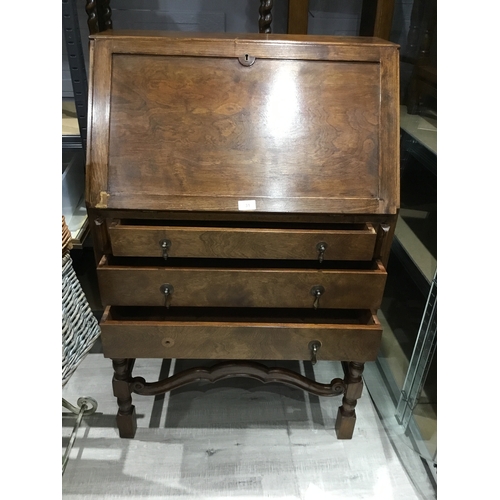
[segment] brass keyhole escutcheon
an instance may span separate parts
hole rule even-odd
[[[314,309],[317,309],[319,306],[319,302],[320,298],[325,292],[325,288],[321,285],[316,285],[311,288],[310,292],[315,298],[313,305]]]
[[[314,366],[315,365],[317,361],[317,353],[322,344],[321,345],[321,341],[315,340],[309,343],[308,347],[311,352],[311,362]]]
[[[245,54],[237,59],[243,66],[252,66],[255,62],[255,57],[248,54]]]

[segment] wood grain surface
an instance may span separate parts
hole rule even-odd
[[[168,283],[173,285],[174,291],[168,299],[169,306],[221,307],[285,307],[312,308],[315,299],[311,292],[312,287],[319,285],[325,287],[325,292],[320,298],[319,307],[334,308],[377,309],[380,305],[386,278],[386,272],[380,261],[371,269],[330,269],[326,270],[283,268],[276,269],[270,268],[178,267],[159,267],[146,266],[134,267],[126,265],[109,265],[104,258],[97,270],[102,302],[110,305],[161,306],[165,304],[165,297],[160,289],[161,285]]]
[[[153,33],[115,33],[92,37],[94,56],[92,105],[93,109],[92,127],[95,131],[89,163],[89,206],[99,208],[195,211],[238,211],[240,201],[251,200],[257,212],[298,213],[395,213],[397,201],[395,173],[397,168],[398,122],[395,107],[397,100],[397,46],[377,39],[358,39],[349,37],[253,36],[238,37],[176,34],[157,36]],[[257,59],[250,67],[239,63],[248,55]]]
[[[159,242],[167,238],[171,243],[166,256],[175,257],[204,257],[264,259],[300,259],[319,260],[319,255],[317,245],[324,242],[327,246],[323,254],[325,260],[372,260],[376,236],[373,224],[362,225],[357,229],[319,230],[307,229],[284,229],[224,227],[154,226],[141,225],[138,220],[136,225],[121,224],[117,222],[110,225],[109,230],[113,254],[117,256],[163,256],[163,250]]]
[[[363,361],[376,359],[382,333],[381,326],[375,315],[365,315],[355,324],[349,317],[344,324],[341,319],[334,323],[322,323],[321,319],[297,322],[301,313],[290,314],[288,323],[273,321],[272,314],[260,321],[240,321],[236,318],[227,321],[214,317],[201,321],[197,318],[181,321],[173,314],[166,313],[163,320],[152,319],[136,320],[114,318],[108,307],[101,322],[103,351],[105,356],[113,358],[129,357],[203,359],[230,359],[311,360],[309,344],[313,339],[322,343],[317,355],[318,359],[341,360],[346,359]]]

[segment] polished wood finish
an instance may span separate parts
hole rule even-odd
[[[100,104],[91,115],[93,132],[100,137],[91,151],[92,175],[89,179],[89,199],[91,207],[111,209],[241,211],[240,202],[250,200],[259,212],[342,213],[395,213],[398,205],[398,140],[399,119],[395,103],[399,101],[397,92],[385,92],[397,79],[398,56],[396,45],[337,38],[325,47],[325,38],[308,38],[291,41],[290,37],[260,39],[255,37],[238,38],[234,44],[220,44],[225,39],[187,38],[185,34],[175,35],[166,43],[160,39],[116,34],[114,39],[105,34],[95,36],[94,43],[101,46],[93,66],[99,73],[99,86],[93,88],[93,96]],[[243,67],[236,58],[249,53],[258,60],[250,67]],[[277,70],[276,56],[287,54]],[[149,163],[138,168],[147,153]],[[136,82],[137,91],[131,90],[130,81]],[[129,55],[138,51],[142,57]]]
[[[141,225],[137,221],[133,224],[128,224],[113,220],[109,227],[113,256],[132,256],[163,257],[164,253],[160,242],[167,239],[171,244],[166,253],[166,257],[214,258],[219,257],[237,259],[285,259],[312,260],[319,259],[318,245],[322,243],[326,244],[326,249],[323,254],[323,261],[340,260],[372,260],[377,234],[372,224],[361,224],[357,226],[336,229],[294,228],[242,228],[235,225],[228,227],[204,227]]]
[[[259,33],[271,33],[272,29],[271,30],[272,16],[273,0],[261,0],[259,8]]]
[[[308,34],[308,20],[309,4],[309,0],[289,0],[288,5],[288,33],[293,34]]]
[[[250,362],[227,362],[217,364],[210,368],[193,368],[154,383],[148,383],[141,377],[133,378],[130,382],[131,389],[137,394],[151,396],[161,394],[198,381],[207,381],[213,383],[229,377],[243,377],[256,379],[263,383],[281,383],[321,396],[334,396],[341,395],[346,389],[343,379],[335,378],[328,385],[315,382],[290,370],[281,368],[268,368],[260,363]]]
[[[127,438],[133,438],[137,428],[137,424],[135,408],[132,404],[131,391],[129,381],[135,360],[129,359],[113,359],[113,364],[114,374],[112,383],[113,385],[113,395],[117,398],[118,408],[117,421],[120,437]]]
[[[165,298],[159,287],[164,283],[171,283],[174,289],[169,302],[170,306],[225,307],[276,307],[313,308],[314,298],[311,294],[311,288],[320,284],[326,289],[319,301],[319,307],[334,308],[375,309],[379,308],[386,279],[386,271],[380,261],[376,261],[367,269],[297,269],[293,267],[277,268],[277,264],[269,268],[262,268],[263,263],[258,263],[256,268],[236,267],[228,263],[223,268],[206,265],[206,267],[177,267],[174,263],[161,268],[158,262],[136,266],[128,263],[124,265],[108,263],[104,257],[97,269],[101,297],[105,304],[136,306],[163,306]]]
[[[90,34],[94,34],[100,32],[112,29],[113,28],[112,19],[112,13],[110,5],[110,0],[86,0],[86,4],[87,22]]]
[[[97,0],[87,0],[86,3],[87,22],[90,34],[94,34],[100,32],[99,27],[97,7]]]
[[[258,310],[249,312],[220,310],[214,311],[204,317],[197,310],[180,311],[173,307],[168,311],[160,309],[144,312],[135,317],[114,312],[116,308],[107,307],[101,322],[103,348],[109,357],[120,357],[131,351],[141,358],[226,359],[311,360],[310,342],[319,341],[321,345],[317,355],[317,359],[342,360],[348,359],[372,361],[376,359],[382,334],[381,326],[376,316],[368,311],[338,314],[322,314],[318,311],[267,312]]]
[[[376,359],[381,339],[381,326],[376,316],[386,281],[386,266],[399,208],[399,142],[398,47],[381,39],[287,35],[201,35],[188,33],[110,32],[91,36],[91,84],[86,199],[93,235],[100,291],[106,311],[101,322],[104,355],[115,360],[113,385],[119,408],[117,420],[121,436],[134,437],[135,414],[130,393],[156,395],[198,380],[212,381],[231,376],[249,376],[265,382],[278,381],[321,395],[344,394],[336,432],[340,439],[352,438],[363,363]],[[211,369],[199,368],[153,383],[131,375],[133,359],[140,357],[233,360]],[[347,364],[345,380],[321,384],[284,370],[271,371],[253,363],[257,360],[341,360]]]
[[[363,386],[363,382],[361,376],[364,369],[364,363],[356,362],[344,362],[343,366],[345,374],[344,382],[347,386],[342,401],[342,405],[338,410],[335,428],[338,439],[351,439],[356,421],[356,415],[355,408],[357,404],[357,400],[361,397]]]
[[[391,34],[394,11],[395,1],[393,0],[363,0],[359,34],[362,36],[374,36],[382,39],[389,40]]]

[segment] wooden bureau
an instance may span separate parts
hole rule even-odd
[[[399,87],[398,46],[380,39],[284,35],[239,35],[111,31],[91,36],[86,201],[92,229],[100,291],[105,310],[101,323],[103,354],[114,361],[113,390],[118,402],[117,426],[122,437],[134,437],[137,423],[131,394],[156,395],[199,380],[215,381],[232,376],[252,377],[265,382],[282,382],[322,396],[343,395],[335,426],[338,438],[352,438],[356,401],[361,396],[363,363],[376,359],[383,331],[375,313],[381,302],[386,279],[386,266],[399,206]],[[135,358],[219,359],[212,368],[195,368],[152,383],[131,374]],[[345,378],[320,383],[285,368],[267,368],[260,360],[318,360],[342,360]]]

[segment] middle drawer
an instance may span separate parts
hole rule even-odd
[[[110,259],[104,256],[97,269],[102,301],[105,305],[141,306],[242,307],[252,307],[311,308],[315,306],[321,308],[364,309],[379,309],[386,280],[386,271],[380,260],[364,263],[340,263],[338,268],[321,269],[280,267],[264,267],[262,262],[258,267],[209,267],[183,267],[183,263],[176,264],[172,258],[168,267],[147,265],[133,266],[134,259]]]

